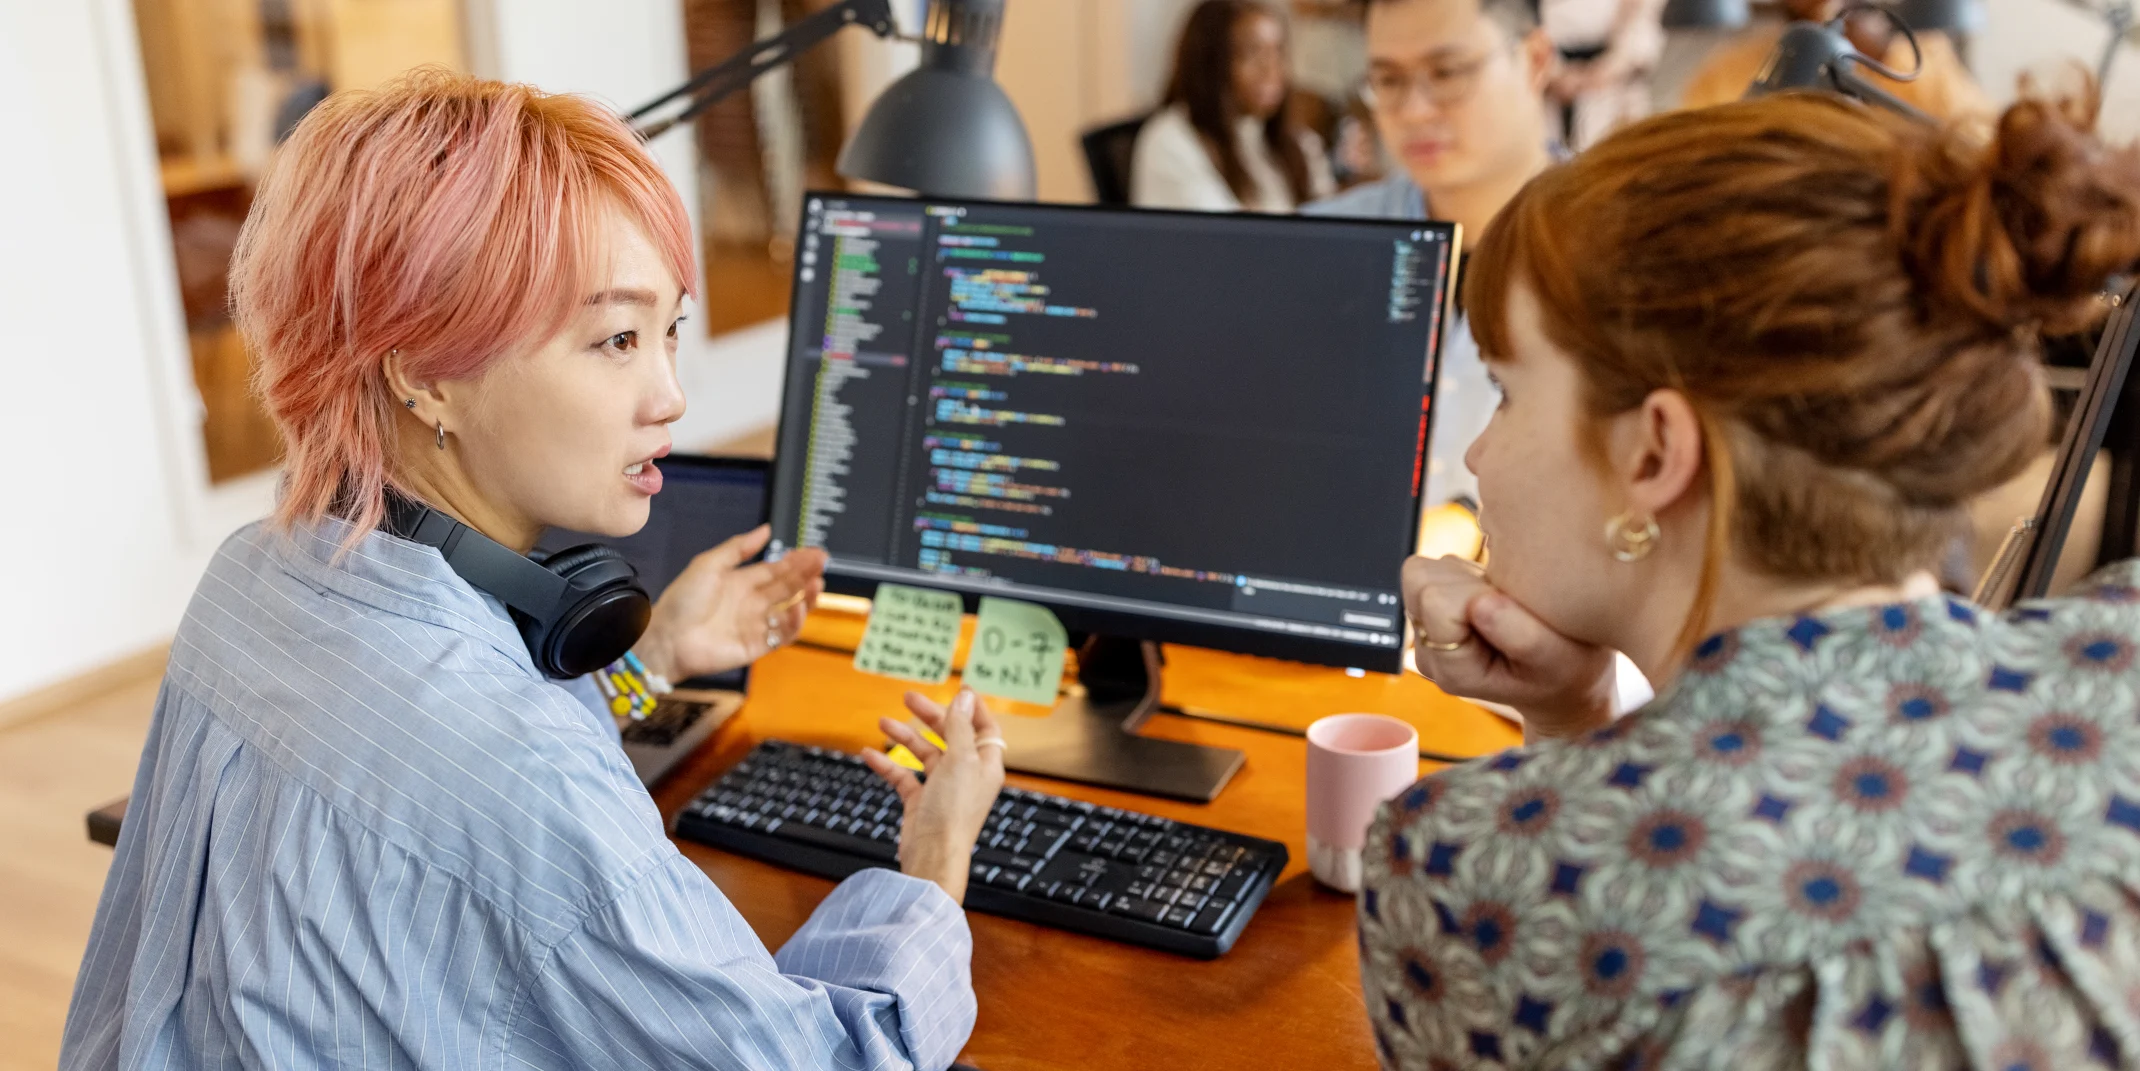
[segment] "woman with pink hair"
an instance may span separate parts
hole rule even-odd
[[[276,516],[238,532],[216,554],[181,625],[66,1027],[63,1068],[207,1067],[878,1068],[949,1065],[975,1020],[963,895],[972,845],[1003,778],[999,752],[973,744],[994,723],[969,693],[944,710],[916,697],[908,704],[949,743],[929,748],[926,786],[879,763],[905,796],[901,870],[855,874],[773,955],[700,869],[678,854],[583,676],[586,651],[549,642],[543,617],[470,569],[461,554],[486,547],[492,568],[578,576],[569,563],[521,561],[549,526],[623,537],[644,525],[683,398],[673,366],[682,306],[697,278],[681,199],[628,128],[599,104],[427,71],[378,91],[334,96],[301,123],[261,188],[232,269],[234,312],[259,364],[257,386],[288,447]],[[745,567],[768,539],[763,527],[700,556],[659,599],[631,653],[652,673],[682,679],[743,665],[788,638],[822,587],[823,556],[812,550]]]

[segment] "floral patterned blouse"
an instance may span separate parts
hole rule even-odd
[[[1359,914],[1364,993],[1386,1067],[1719,1068],[1879,1067],[2021,1069],[2140,1067],[2140,562],[2123,564],[2091,577],[2072,598],[2030,603],[2000,616],[1945,597],[1752,623],[1702,642],[1682,678],[1650,705],[1585,739],[1506,752],[1428,777],[1385,806],[1369,832]]]

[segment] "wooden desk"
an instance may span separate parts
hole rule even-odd
[[[1291,863],[1234,948],[1217,961],[1203,962],[979,913],[971,914],[979,1021],[963,1059],[988,1071],[1033,1069],[1372,1068],[1375,1061],[1359,984],[1352,898],[1323,889],[1307,873],[1304,838],[1304,741],[1292,737],[1160,715],[1144,731],[1153,735],[1243,749],[1247,763],[1214,803],[1201,806],[1012,774],[1012,784],[1279,840],[1289,846]],[[1419,727],[1424,747],[1456,754],[1482,754],[1519,743],[1520,733],[1490,713],[1445,695],[1418,676],[1349,678],[1341,671],[1185,648],[1167,649],[1166,702],[1300,728],[1331,712],[1379,712],[1401,717]],[[753,668],[750,701],[654,793],[666,818],[765,737],[851,750],[879,743],[878,716],[903,713],[900,682],[858,674],[841,653],[800,646],[771,654]],[[681,850],[708,873],[771,948],[788,940],[832,887],[832,883],[680,840]],[[847,648],[859,639],[860,622],[820,613],[804,638]],[[923,692],[948,700],[957,680]]]

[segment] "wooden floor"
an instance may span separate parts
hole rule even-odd
[[[84,816],[89,809],[129,793],[160,681],[152,674],[68,710],[0,729],[0,1071],[54,1068],[67,1006],[112,852],[86,840]]]

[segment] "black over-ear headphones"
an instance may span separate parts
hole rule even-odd
[[[519,554],[440,511],[393,492],[388,493],[384,528],[391,534],[439,549],[450,567],[471,585],[496,597],[508,607],[536,667],[553,679],[568,679],[594,671],[622,657],[643,634],[651,617],[651,599],[639,582],[635,569],[612,547],[591,543],[558,551],[538,560]]]

